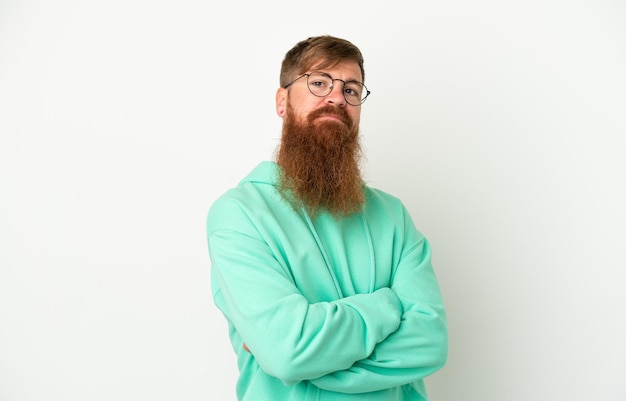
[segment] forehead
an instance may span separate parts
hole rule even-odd
[[[362,75],[360,67],[358,63],[353,61],[347,61],[331,62],[324,60],[313,64],[307,71],[311,72],[315,71],[319,72],[323,72],[335,78],[339,78],[345,80],[351,80],[362,81]]]

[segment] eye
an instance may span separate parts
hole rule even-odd
[[[310,90],[314,95],[323,97],[329,94],[332,90],[333,82],[331,78],[325,73],[315,72],[310,75],[308,79],[308,86]]]
[[[309,83],[310,85],[322,88],[328,85],[329,84],[325,81],[321,80],[316,80],[314,81],[310,81]]]
[[[363,91],[361,83],[353,82],[350,81],[345,84],[344,89],[345,94],[351,96],[351,97],[360,98]]]
[[[332,81],[328,78],[324,76],[320,75],[312,75],[309,79],[309,85],[312,86],[322,89],[328,88],[332,85]]]

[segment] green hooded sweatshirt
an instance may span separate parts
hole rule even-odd
[[[207,230],[213,297],[216,305],[228,321],[230,338],[238,359],[239,377],[236,390],[239,401],[422,401],[427,399],[423,378],[440,369],[446,363],[448,338],[445,311],[439,287],[431,263],[431,255],[427,240],[417,231],[405,207],[397,198],[379,190],[366,187],[366,202],[362,212],[340,219],[323,213],[313,217],[287,203],[277,189],[279,166],[269,161],[260,164],[235,188],[229,190],[212,204],[207,217]]]

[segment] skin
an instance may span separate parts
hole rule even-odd
[[[302,78],[294,83],[286,89],[281,87],[277,90],[276,97],[276,111],[278,116],[284,119],[288,104],[292,107],[298,119],[303,120],[312,111],[328,105],[345,108],[355,125],[359,126],[361,110],[361,106],[354,106],[347,104],[342,93],[344,84],[339,81],[335,81],[333,90],[327,97],[318,97],[312,94],[307,87],[306,78]],[[338,64],[332,68],[323,70],[332,77],[346,81],[353,80],[362,81],[361,71],[357,63],[350,61],[345,61]],[[338,117],[329,114],[319,117],[321,119],[341,121]],[[316,71],[314,69],[306,72]]]

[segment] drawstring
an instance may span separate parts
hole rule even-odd
[[[367,238],[368,245],[369,249],[370,263],[370,283],[368,293],[374,292],[376,279],[375,261],[374,248],[370,230],[366,219],[363,213],[361,213],[361,218]]]

